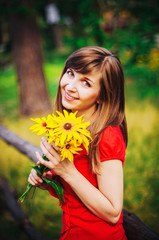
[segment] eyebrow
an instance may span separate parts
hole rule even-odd
[[[94,81],[89,78],[86,77],[86,76],[82,77],[86,80],[90,81],[93,85],[94,83]],[[67,71],[69,69],[74,72],[76,72],[79,73],[72,68],[67,68]],[[83,74],[79,72],[80,74],[85,75]]]

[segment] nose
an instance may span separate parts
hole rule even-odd
[[[66,86],[66,88],[68,91],[75,92],[77,91],[76,86],[76,82],[74,81],[69,82]]]

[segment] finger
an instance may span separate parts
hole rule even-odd
[[[30,184],[34,186],[38,185],[38,183],[30,176],[29,175],[28,181]]]
[[[35,184],[29,177],[28,182],[33,186],[35,186]]]
[[[34,175],[38,174],[37,173],[36,170],[32,168],[31,170],[31,174]]]
[[[33,182],[37,184],[38,182],[38,184],[43,182],[43,181],[37,174],[37,173],[32,172],[34,173],[29,175],[29,176],[32,181],[35,181]]]
[[[45,147],[46,147],[48,151],[51,151],[53,149],[56,151],[57,150],[51,147],[53,146],[50,144],[49,145],[47,141],[44,136],[43,138],[42,136],[41,141]]]
[[[38,183],[38,181],[34,180],[36,179],[31,176],[29,177],[31,181],[34,185],[37,185]]]
[[[41,140],[40,145],[40,146],[44,154],[52,163],[56,165],[57,164],[59,163],[61,159],[58,153],[53,149],[52,149],[50,145],[47,145],[48,143],[44,145],[44,144]]]
[[[58,148],[52,145],[51,147],[49,143],[48,145],[48,143],[44,137],[43,137],[41,142],[48,152],[56,158],[60,160],[59,157]]]
[[[53,149],[58,153],[60,154],[60,151],[58,146],[56,146],[54,141],[53,140],[50,144]]]
[[[53,176],[53,175],[50,171],[48,172],[44,172],[42,176],[45,178],[50,179],[48,180],[52,180]]]
[[[36,170],[34,169],[32,169],[31,172],[30,176],[36,180],[37,181],[41,182],[42,180],[38,175]]]
[[[36,153],[36,156],[39,162],[45,166],[51,169],[53,167],[52,164],[53,166],[52,162],[44,160],[37,151]],[[46,156],[47,158],[49,157],[47,156]],[[44,154],[45,154],[45,153],[44,152]],[[47,153],[47,155],[48,155],[48,154]]]

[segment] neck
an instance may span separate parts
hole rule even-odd
[[[84,118],[87,123],[87,121],[91,122],[93,118],[95,112],[91,112],[87,111],[86,112],[82,111],[78,111],[76,116],[79,117],[83,115],[84,115]]]

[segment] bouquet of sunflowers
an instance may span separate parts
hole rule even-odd
[[[89,139],[91,139],[90,132],[86,129],[90,124],[90,122],[84,122],[83,115],[79,117],[76,117],[77,112],[73,113],[69,113],[64,109],[63,114],[57,111],[56,110],[56,115],[52,114],[47,116],[47,118],[44,117],[40,118],[30,119],[36,123],[29,129],[38,134],[39,135],[45,134],[48,139],[48,143],[54,142],[55,146],[58,146],[59,150],[61,154],[61,161],[66,158],[70,161],[73,161],[73,155],[77,153],[83,149],[79,146],[83,145],[88,153]],[[45,165],[40,164],[33,167],[36,170],[38,175],[43,179],[43,181],[51,185],[55,190],[60,199],[63,205],[63,189],[59,182],[55,180],[49,180],[42,177],[43,173],[50,170]],[[28,182],[26,191],[22,195],[19,199],[19,201],[23,202],[25,198],[33,186]],[[43,159],[49,161],[43,153]]]

